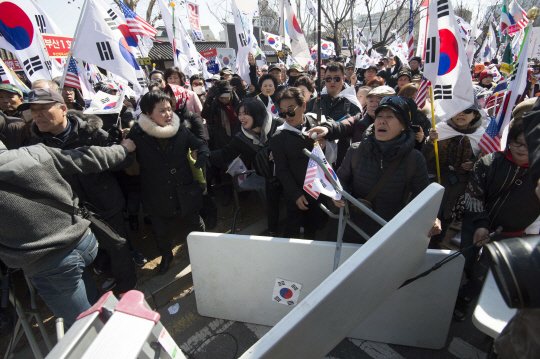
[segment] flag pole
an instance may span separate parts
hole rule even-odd
[[[317,101],[318,106],[317,111],[317,124],[320,125],[322,116],[321,101],[322,84],[321,71],[321,1],[323,0],[318,0],[318,9],[317,40],[317,49],[318,69],[317,67],[318,75]]]
[[[64,85],[65,79],[67,74],[67,70],[69,66],[69,62],[71,61],[72,54],[72,50],[77,39],[79,29],[81,22],[82,17],[85,12],[87,4],[87,0],[85,0],[83,4],[75,32],[71,43],[69,51],[68,56],[64,65],[64,70],[59,88],[62,90]]]
[[[433,140],[435,156],[436,163],[437,179],[439,184],[441,184],[440,166],[438,152],[438,147],[437,140],[435,139]],[[436,126],[435,117],[434,105],[435,107],[433,92],[433,87],[431,86],[429,87],[430,91],[431,106],[432,120],[432,126],[434,130]]]

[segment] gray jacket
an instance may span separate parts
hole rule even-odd
[[[79,217],[19,197],[6,191],[0,182],[0,259],[11,268],[22,268],[26,275],[32,275],[55,263],[71,251],[88,232],[89,222]],[[74,206],[78,206],[78,199],[63,176],[82,174],[97,173],[118,165],[125,160],[128,152],[125,147],[118,145],[107,147],[84,147],[74,150],[64,151],[42,145],[36,145],[8,151],[4,144],[0,141],[0,179],[26,189]]]

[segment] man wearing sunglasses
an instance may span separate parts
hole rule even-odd
[[[335,121],[338,121],[348,117],[354,116],[362,111],[347,98],[338,96],[341,91],[349,87],[344,83],[345,75],[345,69],[342,63],[336,62],[332,62],[327,65],[325,75],[322,79],[326,85],[327,93],[321,95],[321,109],[322,115]],[[338,146],[338,150],[336,166],[340,165],[350,144],[347,138],[340,139]],[[317,99],[315,98],[308,102],[306,109],[306,113],[312,112],[317,113]]]

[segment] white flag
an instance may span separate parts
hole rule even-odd
[[[325,174],[316,162],[310,158],[307,169],[303,189],[309,194],[316,199],[322,194],[339,201],[341,198],[341,194],[336,191],[330,181],[327,179]],[[328,163],[324,154],[318,143],[315,144],[311,154],[319,158],[320,158],[337,183],[341,186],[340,181],[329,163]]]
[[[497,48],[496,37],[497,35],[493,29],[491,23],[489,27],[489,32],[486,37],[480,51],[479,57],[481,63],[486,62],[491,62],[496,56]]]
[[[309,11],[311,15],[317,19],[318,15],[317,6],[317,4],[316,0],[307,0],[307,6]]]
[[[31,82],[40,79],[51,79],[52,77],[50,72],[52,65],[43,41],[41,34],[60,32],[58,28],[35,2],[30,0],[4,1],[0,0],[0,14],[5,14],[4,19],[9,19],[9,25],[2,22],[6,20],[0,20],[0,47],[11,52],[16,55],[27,76]]]
[[[476,42],[477,35],[477,31],[471,31],[471,33],[466,50],[468,61],[469,66],[473,65],[472,64],[473,58],[476,48],[475,42]],[[471,28],[476,30],[476,26],[477,22],[476,17],[473,21]]]
[[[233,160],[230,164],[226,172],[227,173],[232,176],[236,175],[235,174],[247,171],[245,164],[243,162],[240,158],[240,156],[239,156]],[[248,175],[244,174],[238,177],[238,182],[239,186],[241,184],[246,180],[247,176]]]
[[[290,0],[282,0],[284,3],[284,13],[286,21],[285,21],[288,31],[288,35],[290,36],[291,46],[290,46],[292,54],[297,62],[303,67],[311,60],[310,51],[302,31],[293,10],[291,5]]]
[[[288,1],[286,0],[279,0],[280,7],[279,10],[279,35],[281,36],[283,44],[290,48],[291,48],[290,35],[289,37],[287,19],[285,12],[285,1]]]
[[[279,51],[282,49],[281,37],[264,31],[262,31],[262,32],[264,36],[264,40],[265,44],[273,48],[274,50]]]
[[[335,49],[335,44],[332,42],[324,40],[321,40],[321,57],[328,57],[333,56],[336,54]]]
[[[72,56],[88,62],[119,75],[130,81],[135,89],[140,93],[145,85],[145,75],[138,63],[126,39],[121,32],[115,22],[111,20],[110,15],[94,0],[87,0],[84,5],[72,46]]]
[[[85,111],[84,109],[84,114],[119,114],[122,109],[124,97],[124,92],[121,92],[120,96],[111,95],[101,91],[98,91],[94,96],[90,105]]]
[[[170,7],[163,0],[159,0],[159,6],[160,10],[170,42],[173,48],[173,53],[174,65],[180,68],[188,76],[201,72],[198,63],[199,56],[194,44],[187,32],[178,13],[176,13],[179,9],[174,9],[174,19]]]
[[[270,119],[278,116],[278,110],[277,108],[270,97],[271,96],[267,96],[268,100],[267,111],[269,118]],[[266,96],[262,94],[258,96]]]
[[[470,107],[474,100],[474,93],[467,58],[455,18],[452,4],[449,0],[430,1],[428,11],[429,15],[425,51],[424,77],[431,81],[433,88],[436,115],[442,120],[447,120],[456,114]]]
[[[255,56],[257,55],[258,45],[253,32],[253,15],[256,9],[257,3],[250,0],[231,0],[233,15],[234,19],[237,43],[238,48],[236,65],[236,69],[241,78],[249,84],[251,84],[249,73],[249,68],[248,55],[250,52]]]
[[[11,68],[4,63],[2,59],[0,59],[0,83],[16,85],[19,89],[24,90],[29,90],[27,86],[20,79]]]

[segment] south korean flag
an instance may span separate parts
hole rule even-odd
[[[276,278],[274,288],[272,295],[272,301],[277,303],[286,305],[291,306],[298,304],[300,292],[302,287],[302,284],[280,278]]]
[[[469,72],[467,56],[463,44],[451,2],[447,0],[429,1],[429,18],[427,28],[424,75],[432,84],[434,90],[435,114],[442,120],[448,120],[456,114],[470,107],[474,101],[474,94],[471,77]]]

